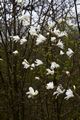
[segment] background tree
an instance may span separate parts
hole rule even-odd
[[[80,101],[79,92],[80,84],[79,86],[80,72],[80,45],[79,47],[80,42],[78,41],[79,37],[77,27],[73,26],[70,22],[71,15],[73,6],[74,6],[74,2],[69,0],[41,0],[42,1],[34,0],[1,0],[0,3],[0,107],[0,119],[5,120],[28,120],[26,119],[33,120],[31,119],[38,120],[69,120],[73,119],[80,120],[80,111],[79,106],[80,108],[79,99]],[[70,95],[67,95],[67,91],[68,93]],[[69,98],[69,100],[64,100]]]

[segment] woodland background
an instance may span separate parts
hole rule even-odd
[[[15,0],[0,0],[0,120],[80,120],[80,23],[79,25],[80,19],[80,15],[76,8],[80,5],[78,4],[76,0],[26,0],[20,1],[22,2]],[[62,56],[59,54],[60,48],[54,46],[50,40],[55,34],[51,32],[49,28],[49,24],[55,22],[57,29],[61,30],[61,31],[65,30],[68,35],[61,38],[64,44],[65,48],[64,47],[64,52],[66,52],[67,48],[71,48],[74,52],[73,56],[69,59],[65,54]],[[57,85],[62,84],[62,85],[65,89],[70,87],[73,91],[75,97],[68,100],[64,100],[64,96],[62,93],[57,99],[52,95],[55,90],[46,90],[45,88],[46,84],[50,81],[53,81],[55,86],[57,87]],[[35,26],[38,28],[40,25],[40,33],[46,37],[47,39],[44,43],[37,46],[35,44],[36,37],[31,35],[30,34],[29,32],[30,26]],[[30,64],[37,59],[41,59],[44,63],[43,65],[39,66],[35,69],[31,70],[32,69],[24,69],[22,65],[22,62],[25,58]],[[46,76],[46,68],[50,66],[50,62],[54,60],[58,62],[60,64],[60,68],[56,71],[54,75],[50,75]],[[38,89],[39,93],[38,95],[33,98],[28,98],[26,94],[27,90],[31,85],[34,89]],[[22,23],[19,19],[19,17],[23,14],[25,14],[30,16],[30,24],[24,27]],[[19,42],[13,42],[10,36],[14,36],[17,35],[21,38],[24,36],[26,37],[27,41],[26,43],[22,45],[21,46]],[[14,51],[17,50],[20,52],[16,55],[13,55],[13,51]],[[70,74],[66,75],[65,71],[69,70]],[[40,77],[39,81],[35,79],[36,76]],[[51,29],[52,30],[54,29],[54,25]],[[74,89],[73,85],[74,86],[75,84],[76,88]],[[58,39],[56,35],[56,38],[58,41],[59,37]],[[72,10],[74,7],[74,11]]]

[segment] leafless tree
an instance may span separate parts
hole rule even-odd
[[[35,26],[36,28],[40,27],[40,32],[46,36],[47,38],[47,33],[50,32],[47,28],[48,24],[51,23],[55,22],[55,24],[59,25],[58,21],[61,19],[66,21],[67,17],[67,16],[71,14],[71,10],[75,2],[75,10],[76,8],[76,1],[72,2],[72,0],[24,0],[24,2],[23,3],[19,3],[15,0],[0,0],[0,50],[1,58],[3,58],[3,63],[0,64],[0,73],[1,93],[2,99],[1,97],[0,102],[1,108],[0,106],[1,116],[2,114],[1,119],[6,120],[33,120],[31,119],[38,120],[58,120],[63,119],[68,120],[63,117],[68,113],[62,114],[61,113],[64,96],[61,96],[61,102],[59,99],[55,99],[51,97],[52,93],[50,91],[49,95],[43,92],[45,91],[43,87],[46,83],[46,81],[49,81],[47,77],[40,74],[41,71],[37,69],[34,74],[30,73],[30,71],[28,70],[24,70],[22,64],[23,59],[25,58],[30,62],[32,63],[35,59],[37,57],[42,57],[47,67],[50,65],[49,60],[55,59],[57,58],[52,55],[50,59],[50,53],[57,51],[58,54],[58,50],[54,47],[53,51],[52,46],[50,40],[45,44],[44,48],[43,50],[41,46],[37,48],[35,45],[35,37],[31,36],[29,32],[31,26]],[[33,80],[39,89],[41,94],[38,97],[38,101],[35,97],[32,101],[27,98],[25,94],[31,84],[34,86],[32,82],[32,80]],[[17,35],[21,38],[25,37],[27,39],[27,43],[26,43],[22,46],[20,46],[18,42],[16,43],[13,41],[12,36],[16,36]],[[30,24],[26,26],[23,26],[22,22],[20,21],[20,17],[22,14],[26,14],[31,17],[30,18]],[[33,78],[36,74],[36,73],[41,75],[41,79],[40,83],[36,82]],[[65,80],[67,80],[67,84],[69,84],[69,77],[71,76],[67,76],[64,74],[60,77],[61,82],[65,75]],[[20,51],[19,52],[18,56],[14,56],[13,53],[16,49]],[[57,84],[56,80],[59,76],[58,75],[57,77],[55,73],[54,80],[56,86]],[[80,29],[77,15],[77,11],[76,10],[76,15],[79,31],[80,33]],[[40,54],[39,56],[38,51],[43,52],[44,56]],[[49,38],[48,39],[54,35],[51,33]],[[44,75],[44,66],[43,69],[41,69]],[[44,90],[41,90],[41,86],[42,88]],[[47,50],[47,54],[45,54],[46,52]],[[44,81],[42,80],[47,79]],[[70,109],[69,112],[71,112]]]

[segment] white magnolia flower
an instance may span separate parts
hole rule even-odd
[[[30,25],[30,21],[26,20],[28,21],[25,20],[22,22],[23,26],[27,27],[26,26]]]
[[[67,34],[64,30],[64,32],[60,32],[60,34],[58,34],[58,38],[59,37],[67,36]]]
[[[32,63],[31,66],[33,68],[35,68],[35,63]]]
[[[54,83],[53,82],[49,82],[48,84],[47,82],[46,89],[49,89],[47,90],[52,89],[54,88]]]
[[[69,98],[74,97],[73,92],[71,89],[68,89],[65,94],[66,94],[66,97],[64,99],[68,100]]]
[[[63,55],[64,53],[61,49],[60,51],[60,55]]]
[[[34,96],[38,95],[38,90],[35,90],[31,87],[29,87],[29,91],[25,93],[28,95],[28,98],[33,98]]]
[[[58,47],[62,49],[64,48],[64,45],[62,41],[60,39],[57,44]]]
[[[54,27],[55,23],[56,22],[50,22],[52,23],[48,23],[49,29],[52,29]]]
[[[32,66],[30,69],[33,70]]]
[[[20,38],[17,34],[16,36],[11,36],[12,39],[13,37],[13,41],[17,42],[21,39]]]
[[[40,78],[36,76],[35,78],[36,80],[40,80]]]
[[[76,86],[74,84],[73,87],[74,91],[76,88]]]
[[[32,63],[31,66],[30,70],[31,69],[32,71],[35,67],[35,63]]]
[[[51,70],[55,70],[53,69],[57,68],[61,66],[55,62],[52,62],[51,64],[51,68],[50,66]]]
[[[64,90],[61,84],[57,87],[57,89],[53,94],[53,95],[56,95],[56,99],[61,93],[62,95],[65,91],[65,88]]]
[[[27,40],[24,36],[21,40],[20,38],[20,44],[23,45],[26,41],[27,43]]]
[[[38,25],[35,27],[37,32],[40,32],[40,27],[42,26]]]
[[[50,9],[49,13],[52,14],[53,13]]]
[[[24,1],[22,0],[16,0],[16,2],[21,3]]]
[[[75,27],[76,26],[75,23],[71,22],[73,21],[69,19],[66,21],[69,26],[71,26]]]
[[[43,62],[41,60],[37,59],[36,58],[35,65],[36,66],[38,66],[43,64]]]
[[[23,65],[25,69],[29,68],[30,66],[27,60],[25,58],[23,62],[22,61],[22,65]]]
[[[17,18],[21,21],[25,20],[26,22],[29,18],[30,20],[30,17],[28,15],[24,14],[18,17],[20,18]]]
[[[56,38],[55,37],[51,37],[51,42],[55,42]]]
[[[25,14],[21,16],[19,16],[19,20],[22,21],[23,26],[27,26],[30,25],[30,16],[29,16]]]
[[[1,59],[0,57],[0,61],[3,61],[2,57]]]
[[[54,29],[54,33],[57,35],[61,34],[60,33],[60,30],[55,27]]]
[[[74,53],[71,48],[68,48],[68,51],[66,52],[67,56],[72,57],[73,53]]]
[[[51,33],[47,32],[47,36],[48,35]]]
[[[59,25],[61,22],[65,22],[65,19],[59,19],[58,21]]]
[[[30,34],[34,36],[37,36],[37,32],[33,26],[32,25],[29,31]]]
[[[67,33],[65,31],[61,32],[58,28],[57,30],[55,26],[54,31],[54,33],[59,37],[67,36]]]
[[[68,71],[66,71],[66,74],[69,75],[71,73]]]
[[[54,74],[54,70],[46,69],[47,71],[47,75],[50,75],[48,74],[53,75]]]
[[[12,52],[14,53],[12,54],[17,55],[18,53],[18,51],[16,50]]]
[[[39,34],[36,41],[36,45],[40,45],[39,44],[44,42],[45,40],[46,42],[46,37],[42,36],[44,35]]]

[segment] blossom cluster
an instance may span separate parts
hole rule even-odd
[[[54,32],[54,36],[52,36],[50,37],[50,41],[53,46],[52,47],[54,46],[60,50],[60,54],[61,56],[66,55],[70,58],[71,58],[74,53],[72,49],[71,48],[67,48],[66,52],[64,49],[65,47],[63,40],[62,39],[65,35],[66,37],[68,36],[66,32],[64,31],[60,31],[56,26],[55,28],[54,25],[54,23],[50,24],[48,24],[49,29],[52,35]],[[60,94],[64,94],[67,95],[63,98],[67,100],[70,99],[68,98],[74,97],[73,92],[70,88],[66,90],[67,89],[64,89],[60,83],[57,87],[57,89],[56,87],[53,82],[53,81],[46,84],[46,89],[49,90],[50,90],[50,89],[54,91],[54,93],[53,91],[53,96],[56,96],[56,100],[57,98]],[[35,46],[38,46],[43,43],[46,43],[48,38],[47,38],[45,33],[45,36],[40,33],[39,29],[33,26],[30,26],[29,31],[28,31],[30,36],[32,36],[35,40]],[[39,66],[44,65],[44,62],[43,61],[39,59],[34,59],[36,60],[32,63],[29,63],[27,59],[25,57],[22,62],[22,64],[23,68],[27,70],[29,67],[32,70]],[[57,63],[59,62],[57,62],[53,60],[52,62],[51,60],[50,67],[46,68],[46,76],[51,75],[52,77],[55,73],[55,70],[60,68],[60,64]],[[9,36],[12,38],[13,42],[17,43],[17,42],[21,44],[19,45],[22,45],[26,43],[27,43],[27,41],[26,36],[25,36],[21,38],[20,39],[19,35],[14,35],[16,36]],[[38,90],[34,90],[34,88],[33,87],[29,87],[29,91],[25,93],[27,94],[25,95],[28,95],[28,98],[34,98],[35,95],[36,97],[39,93],[39,91]],[[23,15],[19,17],[20,22],[24,23],[23,24],[23,26],[27,26],[30,25],[30,17],[26,15]],[[16,50],[12,52],[14,53],[12,54],[16,55],[20,52],[17,50]],[[36,76],[35,79],[36,80],[40,80],[40,77]],[[66,74],[67,75],[71,74],[70,73],[67,69]],[[47,36],[49,36],[49,33],[47,33]],[[55,92],[54,89],[55,87],[56,89],[56,90]],[[54,29],[52,29],[53,27],[54,27]]]
[[[55,92],[53,92],[53,97],[55,94],[56,98],[56,100],[59,95],[64,93],[65,95],[64,99],[68,100],[70,98],[74,97],[74,96],[73,92],[70,88],[66,90],[62,87],[61,83],[60,85],[58,85]],[[34,96],[38,95],[39,91],[37,90],[35,90],[31,87],[29,87],[29,91],[25,93],[28,95],[28,98],[34,98]],[[46,84],[46,89],[49,90],[53,90],[55,87],[53,82],[50,82]]]

